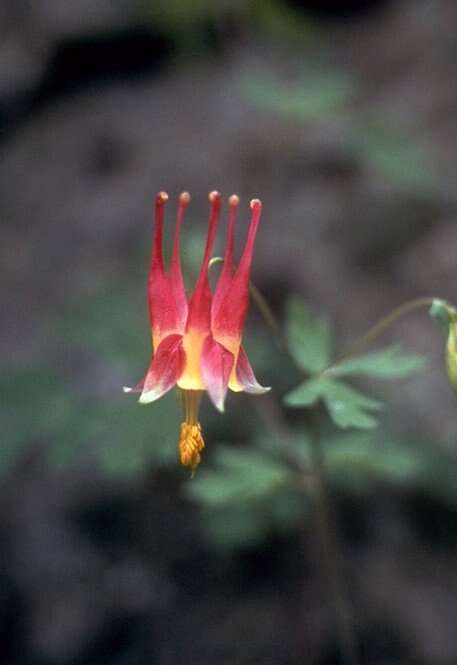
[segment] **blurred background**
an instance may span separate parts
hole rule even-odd
[[[230,395],[224,417],[205,402],[201,414],[207,446],[201,472],[193,482],[175,460],[180,415],[174,394],[145,409],[120,391],[143,374],[151,356],[145,295],[154,193],[162,189],[169,193],[168,220],[171,229],[178,192],[189,189],[193,197],[184,226],[183,260],[190,285],[201,259],[210,189],[241,195],[238,247],[243,243],[251,197],[261,197],[264,207],[252,276],[281,321],[288,296],[296,293],[332,324],[336,354],[396,304],[424,294],[456,301],[457,195],[455,184],[457,122],[456,45],[457,6],[454,0],[262,0],[249,2],[194,0],[2,1],[0,5],[1,442],[0,455],[0,660],[10,665],[214,665],[328,665],[341,662],[332,603],[320,569],[315,530],[306,498],[294,490],[245,497],[239,483],[253,467],[262,471],[261,446],[280,447],[283,428],[294,427],[297,415],[284,412],[280,397],[299,381],[253,308],[244,337],[259,380],[274,389],[267,398]],[[457,495],[456,398],[446,381],[443,365],[444,340],[423,311],[398,323],[384,337],[428,358],[425,372],[395,384],[367,386],[386,402],[378,437],[348,434],[329,463],[329,482],[340,533],[346,585],[353,611],[361,662],[372,665],[454,665],[457,661]]]

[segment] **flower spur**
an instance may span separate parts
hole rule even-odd
[[[244,249],[236,269],[233,256],[235,223],[239,199],[235,194],[229,198],[229,214],[225,252],[222,270],[213,294],[210,287],[208,271],[221,208],[221,195],[214,191],[209,194],[210,212],[205,250],[200,270],[193,293],[189,301],[186,296],[180,262],[180,232],[185,211],[190,201],[190,195],[184,191],[179,197],[177,216],[170,267],[166,273],[163,255],[164,208],[169,196],[164,192],[158,193],[155,200],[155,219],[151,261],[148,282],[148,299],[153,351],[153,357],[146,375],[134,388],[124,388],[124,392],[140,392],[139,402],[145,404],[157,400],[176,385],[181,397],[184,415],[180,430],[179,449],[181,464],[190,467],[193,474],[200,461],[204,443],[198,415],[201,399],[205,390],[218,410],[223,411],[227,389],[260,394],[269,390],[258,383],[241,342],[249,298],[249,281],[254,245],[261,214],[261,201],[255,198],[250,202],[251,218]]]

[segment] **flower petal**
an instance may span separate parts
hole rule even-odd
[[[161,191],[156,197],[155,204],[155,213],[154,234],[148,283],[148,299],[151,329],[152,329],[154,350],[156,350],[160,343],[167,335],[184,332],[185,319],[187,314],[187,305],[184,292],[180,292],[179,275],[179,269],[176,256],[174,262],[175,267],[171,269],[174,277],[168,277],[165,272],[163,256],[163,237],[164,207],[169,195]],[[177,231],[175,238],[175,254],[179,249],[179,230],[181,218],[178,214]]]
[[[251,365],[248,359],[247,355],[242,346],[240,346],[236,367],[236,379],[242,390],[249,393],[256,394],[263,394],[267,392],[272,388],[269,387],[265,387],[259,384],[255,376]]]
[[[145,381],[145,377],[143,377],[134,387],[130,387],[124,386],[123,388],[123,392],[126,393],[141,393],[143,390],[144,385]]]
[[[149,403],[158,399],[171,389],[176,383],[184,368],[185,362],[185,355],[182,345],[182,336],[175,334],[166,337],[159,345],[155,353],[145,378],[143,389],[139,402],[143,404]]]
[[[201,371],[205,387],[211,400],[219,411],[223,411],[225,398],[228,388],[228,383],[230,375],[234,362],[234,355],[209,335],[204,342],[201,355]]]
[[[179,199],[172,256],[171,260],[169,278],[179,322],[180,330],[184,331],[186,323],[188,311],[188,304],[184,286],[184,282],[182,274],[180,256],[180,231],[185,211],[190,201],[190,196],[188,192],[181,192]]]
[[[225,289],[225,293],[217,310],[213,312],[212,325],[212,332],[217,339],[231,338],[240,340],[248,306],[250,272],[256,235],[261,213],[261,203],[257,198],[250,202],[252,214],[245,247],[238,266],[229,286]]]
[[[196,329],[205,333],[209,333],[211,320],[211,302],[212,296],[209,283],[208,271],[208,267],[214,242],[219,217],[221,201],[221,197],[218,192],[214,191],[209,194],[210,206],[211,204],[207,238],[204,255],[196,285],[189,304],[189,311],[186,329]]]
[[[233,194],[229,199],[229,217],[226,240],[226,244],[222,270],[219,277],[213,298],[212,305],[212,319],[216,315],[227,291],[231,285],[234,270],[233,265],[234,234],[237,208],[239,203],[239,197]]]

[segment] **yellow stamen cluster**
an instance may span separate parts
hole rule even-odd
[[[205,446],[204,440],[202,434],[202,429],[199,422],[193,424],[186,422],[182,422],[180,429],[179,448],[180,460],[183,465],[191,468],[192,477],[201,460],[201,452]]]

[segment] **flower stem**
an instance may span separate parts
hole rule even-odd
[[[345,361],[357,355],[365,348],[376,339],[392,324],[410,312],[423,307],[430,307],[436,298],[431,297],[422,297],[410,300],[395,308],[389,313],[381,319],[364,334],[355,341],[348,351],[344,353],[328,366],[322,373],[326,372]]]
[[[318,418],[316,410],[311,410],[308,414],[311,427],[311,462],[315,485],[314,499],[315,503],[315,513],[322,557],[323,568],[328,584],[336,616],[339,643],[343,665],[358,665],[359,661],[353,614],[346,587],[343,573],[341,551],[337,530],[336,520],[333,513],[327,483],[325,477],[325,462],[321,442]],[[355,356],[376,339],[392,324],[405,315],[419,308],[431,306],[436,298],[430,297],[420,297],[406,302],[395,308],[355,341],[352,346],[325,369],[322,373]],[[289,349],[287,340],[271,308],[263,294],[251,283],[251,296],[272,333],[280,350],[286,353],[298,370],[303,373]]]
[[[327,484],[325,478],[325,462],[322,448],[318,418],[316,412],[311,411],[311,461],[313,469],[316,487],[314,496],[316,524],[322,555],[322,566],[329,589],[336,617],[339,645],[343,665],[359,665],[357,646],[352,608],[348,596],[343,574],[341,550],[337,529],[336,520],[333,513]]]
[[[270,329],[274,338],[276,341],[280,350],[284,352],[288,353],[287,342],[282,332],[281,327],[274,313],[266,299],[259,289],[251,282],[250,285],[250,293],[257,307],[266,323]]]

